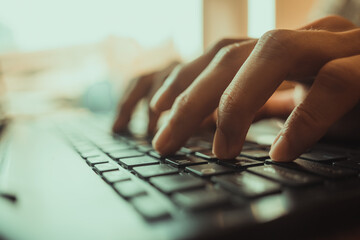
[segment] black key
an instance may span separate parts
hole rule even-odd
[[[141,195],[146,193],[144,188],[138,183],[134,181],[130,180],[126,181],[118,182],[113,185],[115,189],[122,197],[127,198],[131,198],[136,196]]]
[[[162,157],[159,153],[154,150],[152,150],[148,152],[148,156],[149,155],[155,158],[159,159],[163,158]]]
[[[345,160],[347,158],[345,155],[341,155],[327,152],[319,151],[310,151],[312,152],[305,153],[300,156],[300,158],[313,161],[326,162],[332,162],[341,160]]]
[[[114,159],[119,159],[133,157],[142,156],[145,154],[134,149],[127,149],[129,150],[117,151],[119,152],[114,152],[108,155]]]
[[[281,186],[277,183],[247,172],[242,172],[240,173],[213,177],[212,180],[217,183],[224,188],[236,194],[249,198],[254,198],[270,194],[276,193],[281,191]]]
[[[126,167],[129,168],[140,166],[150,165],[154,164],[158,164],[159,162],[158,160],[148,156],[138,156],[140,157],[124,158],[119,160],[120,163]]]
[[[267,150],[259,149],[251,149],[247,150],[243,150],[240,154],[242,156],[243,156],[259,160],[264,160],[268,158],[269,158],[269,152]]]
[[[138,148],[137,149],[141,152],[146,153],[150,151],[154,150],[152,146],[153,145],[140,145],[136,147]]]
[[[274,165],[263,165],[265,166],[260,166],[249,168],[247,171],[272,179],[275,181],[279,182],[284,185],[296,187],[304,186],[321,182],[321,179],[315,176],[309,175],[311,174],[304,173],[289,169]]]
[[[244,168],[252,166],[262,165],[264,163],[257,160],[254,160],[249,158],[243,157],[236,157],[235,159],[225,160],[219,160],[218,163],[225,166],[229,167],[238,168]]]
[[[195,174],[202,177],[208,177],[216,175],[234,172],[234,170],[230,168],[225,167],[217,164],[211,163],[209,164],[205,164],[192,166],[186,167],[186,169],[187,171]]]
[[[349,177],[357,175],[357,172],[352,170],[339,167],[331,165],[324,164],[316,162],[309,161],[301,159],[296,159],[296,160],[290,163],[277,162],[273,161],[268,161],[274,164],[293,169],[308,172],[328,178],[334,179],[343,178]]]
[[[165,193],[172,193],[178,191],[186,190],[190,189],[199,188],[205,186],[206,182],[199,178],[194,177],[189,175],[170,175],[168,176],[164,176],[151,178],[150,181],[154,186],[160,190]]]
[[[178,193],[175,193],[172,198],[175,203],[181,207],[191,211],[196,210],[206,209],[214,207],[223,205],[229,202],[229,198],[227,194],[225,192],[218,190],[213,190],[199,189],[201,190],[196,190]]]
[[[158,176],[173,174],[177,173],[179,171],[175,168],[164,164],[156,165],[137,167],[133,168],[134,171],[143,178],[147,178],[151,177]]]
[[[109,162],[108,158],[104,156],[99,156],[95,157],[90,157],[85,160],[91,165],[93,165],[101,163],[105,163]]]
[[[216,160],[217,158],[212,152],[212,150],[202,150],[204,151],[195,152],[195,156],[197,156],[203,158],[207,160]]]
[[[182,167],[201,164],[205,164],[209,163],[205,160],[201,158],[189,155],[190,156],[180,157],[166,158],[166,162],[176,166],[178,167]]]
[[[102,174],[103,178],[109,183],[113,183],[126,180],[129,180],[130,178],[126,172],[121,170],[119,171],[114,171],[106,172]]]
[[[360,168],[360,159],[358,160],[353,159],[355,160],[350,160],[335,162],[334,165],[336,166],[348,168],[356,170],[358,170],[359,172]]]
[[[184,153],[189,154],[196,152],[202,151],[205,150],[209,150],[210,148],[202,146],[189,146],[187,147],[182,147],[180,151]]]
[[[86,158],[84,159],[91,157],[101,156],[103,153],[100,151],[96,149],[94,149],[94,150],[82,152],[80,152],[81,157]]]
[[[98,164],[94,165],[95,170],[100,173],[110,171],[118,170],[119,168],[118,166],[112,163],[101,163],[103,164]]]
[[[155,199],[154,199],[148,195],[143,195],[145,196],[139,196],[132,199],[131,202],[137,211],[145,218],[150,221],[154,221],[170,217],[170,215],[168,211],[163,204]]]
[[[117,146],[102,148],[101,150],[106,153],[109,154],[120,152],[126,150],[130,149],[132,148],[128,145],[124,146]]]

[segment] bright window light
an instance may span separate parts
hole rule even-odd
[[[143,47],[150,47],[158,45],[167,40],[173,40],[184,54],[197,53],[202,50],[202,0],[196,0],[81,0],[2,0],[0,6],[0,23],[11,30],[17,49],[21,51],[31,51],[98,42],[110,35],[132,38],[139,42]]]
[[[266,32],[275,28],[276,13],[275,6],[275,0],[248,0],[248,35],[251,37],[258,38]]]

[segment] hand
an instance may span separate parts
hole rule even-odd
[[[326,17],[306,26],[300,30],[276,30],[268,32],[257,41],[253,40],[232,44],[222,49],[205,69],[189,87],[176,98],[168,122],[159,130],[153,141],[154,148],[164,155],[170,154],[180,148],[198,127],[204,118],[210,114],[218,107],[217,131],[215,133],[213,151],[221,159],[233,158],[240,153],[247,131],[258,111],[265,103],[281,83],[286,79],[308,85],[310,89],[308,93],[292,112],[275,141],[272,147],[270,154],[273,159],[279,161],[286,161],[293,160],[322,137],[332,125],[338,121],[347,113],[357,106],[360,96],[360,72],[359,68],[360,60],[360,30],[348,21],[340,17]],[[358,120],[354,134],[360,137]],[[152,107],[156,110],[159,104],[151,102]],[[162,100],[160,96],[157,101],[165,101],[166,97]]]
[[[145,99],[149,102],[149,101],[168,76],[173,69],[180,63],[177,62],[173,62],[165,68],[163,70],[150,73],[136,78],[130,81],[130,83],[124,93],[119,103],[119,108],[117,117],[113,126],[113,132],[121,132],[127,130],[128,124],[131,118],[131,116],[136,106],[140,100]],[[148,109],[149,120],[148,125],[148,134],[151,135],[155,133],[159,114],[156,113],[149,108]]]

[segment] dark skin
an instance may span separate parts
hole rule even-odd
[[[217,128],[214,138],[213,151],[221,160],[236,157],[240,153],[249,126],[256,119],[267,117],[283,117],[287,119],[283,128],[274,142],[270,152],[271,158],[277,161],[292,161],[326,134],[341,138],[360,139],[360,109],[359,105],[360,93],[360,29],[344,18],[332,16],[318,20],[298,30],[275,30],[267,33],[259,39],[229,39],[221,41],[203,55],[173,72],[166,80],[164,85],[156,92],[150,103],[152,111],[158,114],[171,108],[169,119],[159,130],[153,140],[154,148],[164,156],[177,151],[199,127],[205,119],[217,109]],[[274,92],[285,79],[295,82],[299,85],[293,90],[282,92]]]

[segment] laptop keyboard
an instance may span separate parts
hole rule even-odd
[[[237,158],[230,160],[219,160],[212,154],[211,143],[201,138],[196,138],[189,140],[185,147],[172,156],[162,157],[155,151],[148,140],[129,136],[112,135],[97,129],[85,130],[77,127],[63,126],[61,130],[73,148],[96,174],[121,197],[130,203],[145,220],[152,222],[166,220],[178,217],[175,211],[196,213],[218,209],[239,209],[255,200],[261,199],[267,196],[277,195],[310,189],[314,187],[326,188],[329,183],[341,183],[350,179],[356,180],[357,188],[359,189],[360,158],[357,152],[336,153],[317,149],[307,152],[291,163],[279,163],[269,160],[269,146],[246,142],[241,153]],[[174,208],[168,206],[157,200],[159,196],[169,202]]]

